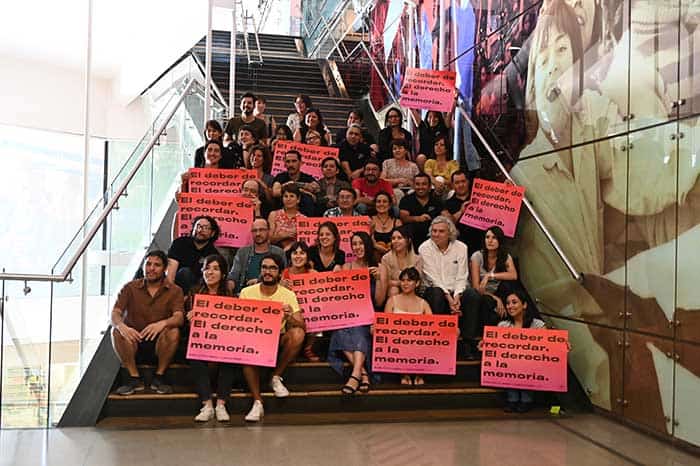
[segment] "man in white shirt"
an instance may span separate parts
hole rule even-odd
[[[478,325],[478,306],[480,297],[477,291],[469,287],[469,258],[467,246],[456,239],[458,233],[454,224],[448,217],[440,215],[431,222],[430,229],[430,238],[421,244],[418,251],[423,263],[423,279],[427,287],[423,296],[428,301],[434,314],[454,314],[458,316],[463,339],[467,342],[466,349],[467,357],[471,359],[475,354],[474,330]]]

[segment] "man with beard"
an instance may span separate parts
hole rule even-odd
[[[270,231],[268,221],[262,217],[254,220],[251,230],[253,239],[253,245],[240,248],[237,252],[233,260],[231,269],[227,277],[231,281],[236,293],[240,292],[242,288],[253,285],[259,282],[261,268],[261,264],[263,257],[271,253],[278,255],[283,258],[283,265],[285,255],[283,250],[277,246],[271,245],[269,239]]]
[[[264,121],[258,118],[254,114],[255,104],[257,100],[256,96],[250,92],[246,92],[241,96],[240,105],[241,115],[230,119],[228,122],[224,131],[229,138],[225,144],[236,138],[239,130],[243,125],[249,126],[255,138],[264,143],[268,137],[267,131],[267,127]]]
[[[299,209],[305,216],[314,216],[315,212],[315,194],[319,192],[319,185],[311,175],[301,171],[302,161],[301,154],[295,150],[288,150],[284,157],[284,162],[286,171],[278,173],[273,180],[272,191],[273,200],[280,202],[282,195],[282,188],[288,184],[296,184],[299,188],[302,194]]]
[[[392,204],[395,202],[393,198],[393,186],[387,181],[380,178],[381,170],[379,162],[375,159],[369,159],[366,163],[363,170],[363,177],[352,180],[352,187],[357,191],[357,203],[356,208],[361,214],[365,214],[369,211],[370,207],[374,207],[374,200],[377,194],[382,191],[392,195]]]
[[[278,359],[278,363],[272,374],[270,385],[276,397],[282,398],[289,396],[289,392],[284,385],[281,375],[289,364],[295,359],[301,349],[305,334],[305,324],[295,293],[279,284],[284,264],[281,256],[270,253],[263,256],[260,268],[261,272],[259,283],[243,288],[240,294],[240,298],[282,302],[284,314],[282,322],[280,341],[281,354]],[[260,391],[259,370],[257,366],[243,366],[243,373],[254,400],[253,406],[245,418],[246,421],[257,422],[265,415]]]
[[[219,253],[214,244],[220,233],[219,227],[215,219],[209,216],[196,216],[193,222],[193,227],[190,236],[184,236],[174,240],[168,252],[166,280],[177,285],[186,293],[201,279],[202,274],[201,270],[204,258],[209,255]]]
[[[172,388],[163,381],[165,373],[176,351],[180,334],[179,328],[184,324],[184,298],[181,288],[165,280],[165,270],[167,258],[163,251],[153,251],[148,253],[143,269],[145,278],[131,281],[122,288],[112,311],[112,342],[115,352],[129,375],[128,381],[117,389],[118,395],[128,395],[144,390],[144,385],[137,368],[137,362],[157,362],[157,367],[149,388],[161,394],[172,393]]]
[[[400,212],[400,218],[403,224],[410,225],[413,233],[413,240],[414,248],[417,252],[418,246],[428,239],[430,226],[431,221],[441,213],[442,209],[442,205],[439,199],[432,194],[430,177],[423,173],[414,176],[414,192],[403,197],[400,202],[399,206]]]

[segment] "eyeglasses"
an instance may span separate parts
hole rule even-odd
[[[195,226],[195,230],[210,230],[213,228],[209,225],[204,224],[198,224]]]
[[[279,270],[279,267],[275,265],[262,265],[261,268],[261,270],[267,270],[272,271]]]
[[[255,228],[250,231],[253,233],[265,232],[269,230],[269,228]]]

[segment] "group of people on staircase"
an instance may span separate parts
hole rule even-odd
[[[112,313],[113,346],[129,376],[116,393],[126,396],[145,388],[138,364],[149,361],[157,365],[149,387],[160,394],[172,393],[165,374],[179,347],[186,346],[194,294],[208,294],[275,301],[284,304],[278,360],[268,382],[277,398],[290,395],[283,379],[284,370],[302,354],[308,361],[320,361],[318,335],[307,333],[297,298],[290,288],[290,276],[307,273],[359,269],[369,270],[373,306],[377,312],[417,314],[450,314],[458,316],[462,354],[469,359],[477,359],[483,325],[539,326],[518,285],[518,273],[502,230],[496,225],[483,232],[459,223],[470,198],[471,175],[453,161],[448,116],[429,111],[419,128],[420,147],[414,158],[411,133],[401,127],[403,112],[397,107],[386,112],[385,127],[374,139],[362,125],[362,112],[350,111],[346,129],[333,136],[307,96],[298,95],[285,125],[279,125],[265,114],[265,100],[245,92],[240,101],[241,115],[228,120],[224,130],[217,121],[207,122],[205,145],[196,152],[194,166],[205,168],[251,168],[257,170],[257,179],[244,181],[241,194],[255,200],[255,217],[251,230],[252,243],[235,251],[214,246],[221,230],[215,218],[203,215],[193,218],[191,234],[174,239],[168,252],[149,251],[143,265],[143,277],[126,284],[119,294]],[[371,369],[372,326],[360,326],[331,331],[326,358],[329,364],[346,379],[340,390],[345,395],[368,392],[377,379]],[[229,420],[226,404],[238,369],[233,365],[219,363],[215,394],[210,379],[210,363],[193,360],[188,361],[202,407],[195,421]],[[305,173],[303,156],[293,149],[284,154],[285,171],[271,177],[271,149],[277,140],[290,138],[312,144],[330,145],[334,139],[340,150],[339,160],[331,157],[321,162],[323,176],[318,180]],[[369,233],[360,230],[351,234],[352,261],[339,246],[341,233],[331,217],[368,215]],[[245,364],[241,371],[254,402],[245,420],[258,422],[264,414],[259,368]],[[298,240],[296,232],[297,219],[314,216],[330,219],[319,224],[313,244]],[[405,374],[400,380],[402,385],[424,385],[424,377]],[[526,394],[509,407],[524,411],[530,408],[532,401]],[[182,175],[182,192],[188,190],[188,176]]]

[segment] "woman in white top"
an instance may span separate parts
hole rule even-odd
[[[513,281],[519,278],[512,258],[505,249],[505,235],[500,227],[494,226],[486,230],[484,240],[483,249],[474,253],[471,257],[470,264],[470,277],[472,286],[481,295],[480,306],[480,314],[483,325],[495,325],[499,319],[506,317],[506,309],[502,300],[497,293],[502,281]]]
[[[507,295],[506,300],[507,315],[505,320],[501,321],[498,325],[500,327],[523,328],[529,328],[533,329],[546,328],[546,324],[541,320],[535,317],[534,311],[528,308],[527,299],[526,295],[520,290],[513,290]],[[529,411],[533,403],[533,396],[532,391],[526,390],[506,389],[507,401],[504,411],[509,412],[516,411],[522,413]]]
[[[401,271],[399,277],[400,289],[400,293],[389,297],[384,308],[385,313],[411,314],[424,315],[431,315],[432,311],[427,301],[416,295],[416,290],[420,283],[420,272],[414,267],[410,267]],[[412,381],[410,374],[403,374],[401,380],[401,385],[423,385],[424,381],[421,375],[416,375]]]

